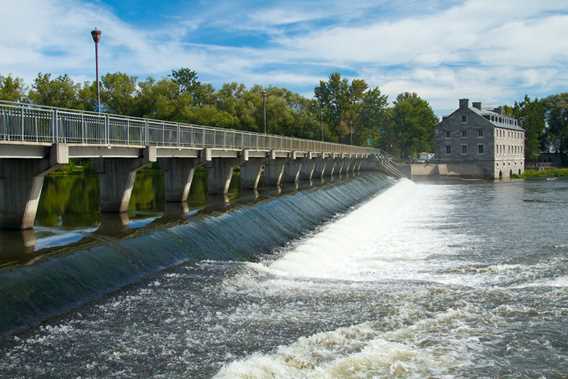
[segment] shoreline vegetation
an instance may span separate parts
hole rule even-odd
[[[546,168],[542,170],[532,169],[526,169],[522,176],[517,176],[517,178],[529,179],[532,178],[539,178],[562,177],[568,177],[568,166],[563,168]]]
[[[100,78],[100,111],[116,114],[203,125],[317,140],[382,148],[393,155],[402,157],[415,156],[421,151],[433,151],[434,130],[438,120],[429,103],[415,93],[404,92],[390,99],[379,87],[357,78],[344,78],[339,72],[331,73],[327,79],[314,84],[313,96],[300,94],[283,87],[244,84],[235,82],[218,83],[217,87],[200,80],[197,72],[189,68],[178,68],[169,75],[157,79],[150,77],[140,79],[124,72],[106,73]],[[48,73],[40,73],[29,85],[21,78],[0,72],[0,100],[20,102],[90,111],[95,111],[97,107],[96,83],[90,82],[79,83],[67,75],[54,76]]]

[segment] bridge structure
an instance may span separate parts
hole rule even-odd
[[[294,182],[369,170],[380,170],[392,176],[401,176],[389,155],[379,149],[266,134],[172,122],[19,103],[0,101],[0,229],[28,229],[33,227],[45,176],[50,172],[69,163],[70,159],[92,159],[100,179],[101,212],[121,213],[127,211],[137,171],[156,161],[164,174],[166,202],[185,202],[188,198],[195,169],[203,165],[207,170],[208,194],[227,194],[235,168],[240,168],[241,186],[243,190],[256,190],[262,175],[264,186],[277,188],[284,182]]]

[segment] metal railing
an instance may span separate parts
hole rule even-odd
[[[105,145],[109,146],[114,145],[176,147],[235,149],[277,150],[343,154],[374,154],[389,159],[389,155],[378,149],[274,135],[181,123],[77,110],[3,101],[0,101],[0,142],[5,141],[21,142]]]

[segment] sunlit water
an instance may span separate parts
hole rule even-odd
[[[404,179],[361,206],[325,224],[316,231],[278,251],[262,256],[258,262],[226,261],[202,261],[197,264],[182,265],[162,273],[141,285],[124,290],[105,300],[12,339],[0,351],[0,376],[138,377],[307,378],[434,377],[566,377],[568,371],[568,181],[495,183],[413,183]]]

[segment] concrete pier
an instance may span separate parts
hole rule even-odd
[[[160,168],[164,172],[165,186],[165,198],[166,202],[178,203],[179,202],[186,202],[190,192],[192,182],[196,167],[198,166],[198,159],[182,158],[160,158],[158,160]]]
[[[265,158],[249,158],[249,160],[243,163],[240,168],[240,185],[242,189],[247,190],[257,190],[259,184],[260,178],[264,170]]]
[[[100,197],[101,211],[109,213],[120,213],[127,212],[131,196],[135,181],[137,171],[142,168],[147,164],[142,158],[134,159],[111,158],[107,159],[100,159],[97,163],[97,170],[99,175],[100,185]]]
[[[318,179],[323,178],[326,172],[327,165],[328,163],[326,159],[324,158],[316,158],[315,161],[315,169],[314,169],[312,178],[314,178]]]
[[[0,228],[7,229],[28,229],[32,228],[34,224],[45,176],[51,171],[64,164],[68,164],[68,148],[64,145],[55,145],[50,148],[47,158],[40,159],[0,159]]]
[[[344,160],[344,166],[343,170],[346,175],[350,174],[352,172],[351,168],[352,170],[353,159],[349,158],[348,158]]]
[[[300,174],[303,164],[302,159],[288,159],[285,165],[284,176],[284,182],[289,183],[298,183]]]
[[[338,176],[342,176],[344,173],[344,168],[346,159],[342,158],[338,158],[337,161],[337,167],[336,165],[337,174]]]
[[[331,177],[332,179],[337,172],[337,160],[334,158],[329,158],[328,161],[329,161],[327,165],[328,169],[327,170],[327,176]]]
[[[208,172],[208,194],[223,195],[228,193],[229,188],[234,169],[239,166],[239,160],[232,158],[215,158],[210,161],[207,166]]]
[[[281,185],[285,167],[286,160],[277,158],[278,159],[268,159],[265,166],[264,177],[264,184],[268,187],[278,187]]]
[[[314,159],[303,158],[302,161],[302,166],[300,172],[300,180],[305,181],[311,181],[316,167],[316,160]]]

